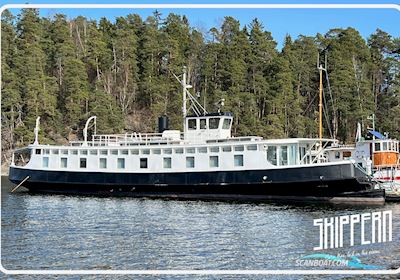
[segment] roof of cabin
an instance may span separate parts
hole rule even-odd
[[[213,113],[209,113],[202,115],[199,116],[195,115],[189,115],[185,117],[187,118],[192,118],[201,117],[205,117],[222,116],[226,116],[233,117],[233,113],[231,112],[211,112]]]

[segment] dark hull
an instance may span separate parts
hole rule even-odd
[[[381,203],[384,199],[384,191],[374,190],[369,183],[365,182],[362,174],[350,164],[308,167],[273,170],[226,171],[181,173],[118,173],[107,173],[93,172],[89,173],[33,170],[11,167],[9,177],[12,182],[19,183],[27,176],[31,177],[22,185],[32,192],[110,196],[157,197],[191,199],[265,201],[276,200],[299,201],[348,202],[352,203],[357,202],[363,203],[369,201]]]

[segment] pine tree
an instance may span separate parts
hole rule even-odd
[[[54,119],[58,116],[56,91],[57,91],[56,79],[50,76],[45,72],[46,68],[46,55],[43,49],[43,43],[42,41],[44,32],[42,23],[38,15],[38,10],[34,9],[23,9],[17,25],[18,36],[16,41],[17,49],[15,63],[16,72],[19,79],[19,89],[23,103],[23,126],[18,127],[16,133],[21,141],[25,143],[33,140],[33,129],[35,125],[36,117],[40,116],[44,127],[54,125]]]

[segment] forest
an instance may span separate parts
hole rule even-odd
[[[36,9],[25,9],[17,16],[7,11],[3,12],[1,22],[1,113],[2,161],[8,160],[11,150],[33,142],[36,116],[41,116],[40,142],[64,144],[82,137],[82,130],[87,117],[97,115],[97,128],[99,133],[119,133],[124,131],[155,132],[157,128],[157,117],[166,114],[170,119],[170,127],[182,129],[182,102],[180,85],[174,76],[182,73],[183,66],[187,67],[189,83],[193,86],[192,93],[210,111],[215,111],[218,100],[225,98],[223,110],[234,112],[233,136],[258,135],[267,138],[302,137],[318,137],[318,102],[319,80],[318,63],[327,67],[323,77],[324,97],[324,136],[338,139],[344,143],[353,143],[357,122],[361,123],[364,130],[372,126],[370,116],[375,113],[377,130],[390,133],[392,137],[400,138],[400,41],[379,28],[365,40],[355,28],[333,28],[326,33],[313,36],[286,37],[282,49],[277,49],[277,43],[271,34],[257,18],[245,27],[233,17],[226,16],[220,25],[205,31],[191,26],[186,16],[174,14],[164,15],[157,11],[145,19],[136,14],[118,17],[113,21],[103,18],[98,21],[79,16],[71,20],[60,13],[50,17],[41,17]]]

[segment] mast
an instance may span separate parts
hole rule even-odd
[[[183,94],[183,105],[182,109],[183,115],[183,131],[186,131],[185,126],[185,120],[187,113],[187,101],[186,90],[187,92],[186,77],[187,72],[186,70],[186,66],[184,66],[183,69],[183,76],[181,84],[182,84],[183,91],[182,96]]]
[[[323,90],[322,85],[323,87],[322,80],[322,76],[324,68],[323,68],[321,64],[318,68],[319,72],[320,79],[319,88],[319,134],[320,144],[320,148],[322,148],[322,139],[323,135],[322,122],[322,117],[323,111],[322,113],[323,107],[323,103],[322,105],[323,99]]]

